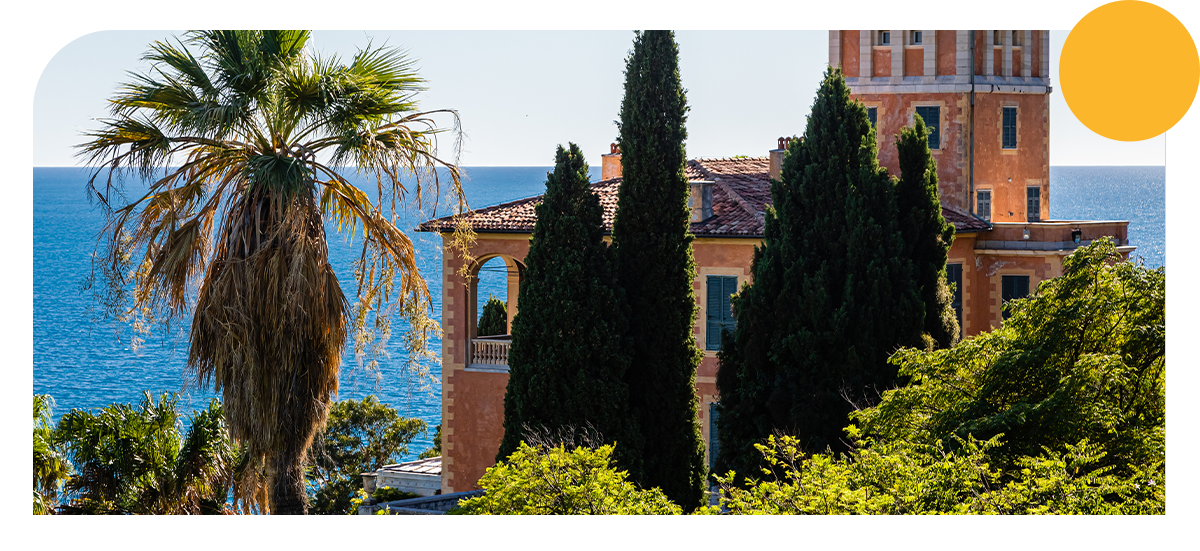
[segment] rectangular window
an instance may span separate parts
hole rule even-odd
[[[922,31],[911,31],[912,35],[912,41],[911,39],[913,45],[918,45],[922,44]]]
[[[732,312],[731,295],[737,292],[737,276],[713,276],[709,275],[707,279],[706,350],[720,350],[721,334],[723,330],[732,332],[737,327]]]
[[[1027,221],[1034,222],[1041,220],[1040,213],[1041,191],[1041,187],[1027,187]]]
[[[1003,300],[1002,313],[1003,319],[1007,319],[1011,316],[1008,307],[1009,301],[1024,298],[1029,295],[1029,283],[1030,277],[1026,275],[1006,275],[1002,277],[1002,302]]]
[[[930,149],[940,149],[940,134],[939,130],[940,122],[940,107],[936,106],[919,106],[915,108],[916,112],[923,120],[929,131],[928,142]]]
[[[991,194],[990,190],[980,190],[976,192],[977,196],[977,204],[976,213],[978,217],[989,222],[991,219]]]
[[[1021,34],[1020,36],[1021,31],[1013,30],[1012,33],[1012,44],[1014,47],[1018,47],[1022,46],[1021,39]]]
[[[869,121],[874,128],[877,124],[877,107],[868,107],[867,110]]]
[[[962,332],[963,317],[962,316],[962,297],[963,293],[962,272],[962,264],[947,264],[946,269],[947,279],[947,283],[954,288],[952,302],[960,328],[960,332]]]
[[[1017,146],[1017,107],[1004,107],[1002,119],[1002,145],[1003,149],[1015,149]]]
[[[890,45],[890,31],[879,31],[879,45]]]

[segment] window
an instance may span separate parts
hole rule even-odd
[[[1003,107],[1002,114],[1002,149],[1016,149],[1017,145],[1017,107]]]
[[[1018,47],[1022,46],[1021,39],[1021,31],[1013,30],[1011,36],[1012,38],[1011,43],[1013,47]]]
[[[996,29],[993,33],[993,46],[1002,46],[1002,31]]]
[[[911,44],[918,45],[922,44],[922,31],[911,31]]]
[[[954,308],[960,328],[960,336],[963,331],[962,302],[963,289],[962,274],[962,264],[947,264],[946,268],[947,278],[947,283],[954,286],[954,292],[952,300],[952,307]]]
[[[976,192],[977,198],[977,204],[976,213],[982,220],[991,221],[991,194],[990,190],[980,190]]]
[[[1041,191],[1040,187],[1027,187],[1027,221],[1033,222],[1040,221],[1040,213]]]
[[[706,350],[720,350],[722,330],[733,331],[736,327],[736,322],[733,317],[730,296],[737,292],[737,276],[707,276]]]
[[[1010,316],[1010,312],[1008,308],[1009,301],[1024,298],[1029,295],[1029,281],[1030,277],[1026,275],[1006,275],[1002,277],[1002,318],[1007,320]]]
[[[877,107],[868,107],[867,110],[869,121],[874,128],[877,124]]]
[[[939,130],[940,122],[940,107],[936,106],[919,106],[915,108],[916,112],[923,120],[929,131],[928,142],[930,149],[940,149],[940,134]]]
[[[890,45],[890,31],[882,30],[878,32],[878,41],[877,45]]]

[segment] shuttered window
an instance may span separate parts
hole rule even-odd
[[[1017,146],[1017,107],[1004,107],[1002,121],[1002,149],[1015,149]]]
[[[868,107],[867,110],[869,120],[872,126],[876,126],[877,122],[877,107]]]
[[[732,314],[731,295],[737,292],[737,276],[707,276],[707,303],[706,312],[707,320],[705,344],[707,350],[719,350],[721,342],[721,333],[723,329],[732,332],[737,326]]]
[[[952,301],[952,307],[954,308],[960,328],[960,332],[962,332],[963,323],[962,310],[963,283],[962,278],[962,264],[947,264],[946,268],[947,278],[947,282],[954,287],[954,291]]]
[[[990,190],[980,190],[976,192],[977,196],[977,204],[976,213],[982,220],[991,221],[991,195]]]
[[[1011,316],[1008,307],[1009,301],[1024,298],[1029,295],[1029,283],[1030,277],[1027,275],[1006,275],[1002,277],[1002,302],[1003,300],[1002,313],[1003,319],[1007,319]]]
[[[1033,222],[1040,221],[1040,207],[1041,191],[1040,187],[1027,187],[1027,221]]]
[[[940,107],[936,106],[919,106],[915,108],[916,114],[922,118],[929,131],[928,142],[930,149],[940,149]]]

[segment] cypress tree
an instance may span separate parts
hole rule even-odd
[[[637,469],[640,444],[633,421],[628,414],[628,392],[623,378],[629,362],[620,349],[623,323],[619,308],[620,296],[610,251],[603,239],[602,208],[596,195],[590,190],[587,165],[577,145],[571,143],[568,150],[557,148],[555,170],[547,176],[546,192],[536,210],[537,219],[526,260],[527,271],[519,295],[520,310],[513,321],[513,339],[509,354],[510,376],[505,396],[504,435],[496,461],[504,461],[530,433],[568,435],[574,433],[594,440],[597,432],[604,442],[615,443],[615,459],[622,469]]]
[[[644,488],[659,487],[675,502],[689,512],[701,504],[704,490],[704,446],[697,417],[695,374],[702,355],[695,343],[696,298],[692,287],[695,276],[687,202],[690,187],[685,173],[686,101],[678,70],[678,51],[672,31],[636,32],[632,54],[627,58],[625,92],[620,112],[619,139],[623,176],[613,228],[619,281],[625,295],[625,306],[629,321],[627,347],[632,362],[627,377],[631,407],[645,443],[642,470],[630,476]]]
[[[896,368],[886,362],[895,347],[920,345],[923,310],[913,282],[911,261],[904,256],[892,180],[878,164],[874,132],[863,105],[852,99],[839,69],[828,70],[820,87],[802,139],[792,141],[784,160],[780,181],[771,182],[773,204],[766,213],[764,246],[756,249],[752,265],[753,284],[744,286],[734,302],[738,327],[724,342],[717,381],[722,398],[718,423],[720,446],[719,470],[733,469],[743,476],[758,476],[761,454],[752,447],[776,430],[796,436],[807,451],[844,450],[843,431],[853,407],[875,404],[881,392],[896,384]]]
[[[941,212],[936,165],[928,146],[928,130],[920,116],[914,114],[914,126],[903,128],[896,142],[901,174],[896,186],[896,194],[901,233],[904,241],[904,255],[913,260],[914,276],[925,311],[924,330],[940,348],[948,348],[958,340],[959,326],[952,305],[952,295],[947,283],[945,270],[948,252],[953,240],[954,227],[945,220]]]
[[[493,296],[490,296],[477,323],[477,333],[480,337],[498,335],[503,335],[508,333],[506,303]]]

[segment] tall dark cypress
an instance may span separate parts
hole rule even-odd
[[[526,261],[527,270],[519,295],[520,309],[513,322],[513,340],[509,354],[510,376],[505,397],[504,436],[496,461],[502,461],[515,451],[528,432],[595,438],[597,432],[604,442],[616,444],[614,456],[621,469],[639,468],[640,439],[629,411],[628,393],[624,377],[629,362],[621,349],[623,322],[620,312],[620,294],[609,247],[603,240],[602,207],[589,186],[588,167],[577,145],[571,143],[568,150],[557,148],[555,172],[548,174],[546,192],[536,210],[537,219]]]
[[[671,31],[647,31],[636,33],[632,52],[627,59],[625,89],[619,121],[623,176],[613,230],[620,285],[624,291],[629,324],[626,346],[632,360],[627,377],[631,406],[645,443],[642,470],[630,474],[643,488],[660,487],[669,498],[690,512],[703,501],[705,471],[703,442],[697,417],[696,370],[702,355],[695,342],[696,299],[693,288],[695,272],[687,204],[689,185],[685,172],[686,102],[678,71],[678,49]]]
[[[914,275],[924,307],[924,329],[940,348],[947,348],[957,341],[960,329],[952,304],[952,295],[947,282],[945,269],[949,250],[954,237],[954,227],[945,220],[941,212],[936,165],[928,146],[928,129],[919,115],[914,115],[914,126],[904,128],[896,141],[901,175],[896,184],[896,194],[901,233],[904,240],[904,253],[913,260]]]
[[[753,284],[744,286],[734,302],[738,326],[719,357],[718,387],[722,397],[718,427],[721,444],[718,470],[734,469],[741,475],[758,476],[762,455],[752,447],[776,430],[797,436],[807,451],[845,450],[843,429],[848,423],[847,414],[856,406],[875,404],[880,393],[896,383],[896,368],[885,361],[895,347],[920,345],[923,310],[913,282],[911,259],[904,257],[893,187],[886,170],[878,166],[874,135],[865,107],[852,99],[840,71],[831,68],[823,78],[802,139],[791,142],[783,164],[781,180],[772,183],[773,204],[766,214],[765,244],[756,250],[752,265]]]

